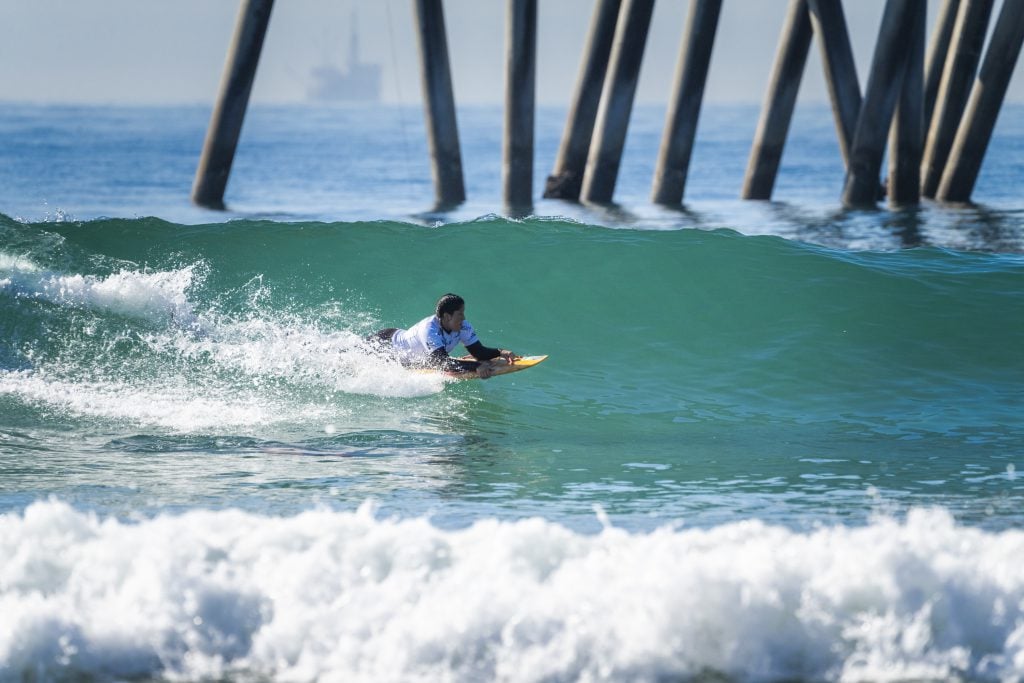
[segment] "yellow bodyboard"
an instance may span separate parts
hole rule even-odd
[[[518,372],[533,367],[547,359],[548,355],[519,356],[510,364],[504,358],[493,359],[494,369],[492,376],[503,375]],[[419,372],[444,374],[450,380],[478,379],[476,371],[463,373],[445,372],[430,368],[424,368],[415,370]],[[474,361],[474,357],[466,356],[459,360]]]

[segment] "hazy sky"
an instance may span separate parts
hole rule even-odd
[[[35,102],[213,103],[239,6],[236,0],[3,0],[0,4],[0,99]],[[384,100],[414,105],[421,99],[411,0],[276,0],[253,93],[253,102],[297,102],[305,100],[313,66],[331,64],[344,67],[353,18],[359,27],[361,59],[382,65]],[[759,103],[763,96],[788,0],[725,0],[706,93],[710,101]],[[465,104],[502,101],[505,0],[445,0],[445,10],[457,102]],[[594,0],[539,0],[537,99],[542,104],[566,105],[573,89]],[[656,7],[638,91],[638,102],[665,103],[670,92],[689,1],[659,0]],[[866,76],[885,0],[846,0],[845,7],[862,86]],[[816,46],[812,51],[800,96],[805,101],[827,101]],[[1024,101],[1024,78],[1015,75],[1008,99]],[[930,0],[929,33],[940,1]]]

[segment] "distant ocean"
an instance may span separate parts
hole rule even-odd
[[[664,111],[654,106],[635,111],[613,207],[537,199],[529,217],[508,218],[501,204],[501,108],[459,110],[468,202],[452,212],[436,213],[419,108],[252,107],[221,213],[191,207],[188,197],[210,110],[204,107],[54,107],[0,105],[0,681],[212,680],[353,681],[1024,681],[1024,106],[1004,110],[971,206],[847,211],[838,202],[844,173],[829,109],[800,105],[771,203],[737,199],[759,108],[710,106],[702,117],[683,209],[657,208],[648,199]],[[448,291],[460,292],[483,343],[552,357],[534,370],[488,381],[447,384],[368,354],[360,338],[379,327],[413,325]],[[564,111],[544,108],[538,113],[535,185],[538,198],[562,133]]]

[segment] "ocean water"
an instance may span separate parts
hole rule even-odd
[[[838,202],[843,170],[827,108],[801,106],[772,203],[737,200],[757,108],[712,106],[703,116],[684,209],[655,208],[647,201],[664,112],[653,106],[635,112],[614,206],[598,207],[538,199],[531,211],[510,216],[500,203],[500,108],[459,111],[469,201],[451,212],[435,212],[418,109],[254,107],[247,121],[222,213],[192,207],[187,199],[209,112],[204,108],[46,107],[11,104],[0,108],[0,680],[1016,681],[1024,679],[1024,179],[1022,107],[1005,110],[971,206],[847,211]],[[467,298],[467,315],[485,343],[551,358],[528,372],[481,382],[447,383],[370,354],[360,339],[379,327],[414,324],[449,290]],[[557,147],[565,112],[543,108],[538,116],[535,185],[539,192]]]

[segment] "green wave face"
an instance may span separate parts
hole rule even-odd
[[[1019,256],[971,254],[925,249],[883,253],[835,251],[773,237],[750,237],[727,231],[616,230],[553,220],[486,219],[436,228],[389,222],[320,224],[241,221],[189,227],[148,219],[24,225],[5,218],[0,226],[0,402],[10,425],[65,425],[82,433],[221,435],[304,443],[320,435],[376,435],[373,447],[392,452],[434,434],[441,453],[489,451],[556,455],[567,473],[573,462],[597,472],[630,463],[682,457],[694,476],[788,476],[793,462],[814,458],[895,463],[881,476],[920,478],[933,470],[958,473],[972,458],[1004,458],[1024,434],[1021,388],[1024,383],[1024,265]],[[450,290],[467,298],[467,316],[486,344],[552,357],[536,370],[469,386],[449,386],[368,354],[359,339],[379,327],[411,325],[432,312],[437,297]]]

